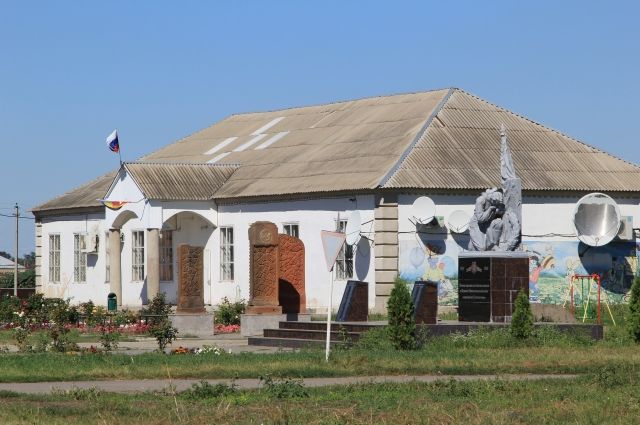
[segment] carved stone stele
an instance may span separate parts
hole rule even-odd
[[[284,234],[279,234],[279,266],[280,270],[279,279],[279,300],[284,313],[306,313],[305,272],[305,247],[303,242],[298,238]]]
[[[279,281],[279,239],[277,226],[273,223],[264,221],[252,223],[249,229],[250,257],[250,298],[246,312],[250,314],[282,314],[282,309],[279,303],[278,291]]]
[[[181,244],[178,248],[178,259],[179,275],[178,298],[177,312],[182,313],[200,313],[205,312],[204,303],[203,255],[203,247],[192,246],[185,244]]]

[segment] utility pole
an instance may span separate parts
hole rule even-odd
[[[16,231],[15,238],[14,264],[14,296],[18,297],[17,296],[18,280],[18,251],[19,247],[18,243],[19,239],[19,211],[18,203],[15,204],[15,215],[16,219],[15,230]]]

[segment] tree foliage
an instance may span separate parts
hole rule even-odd
[[[628,316],[626,321],[630,335],[635,342],[640,343],[640,277],[636,277],[630,291],[630,298],[628,308]]]
[[[529,338],[533,332],[533,328],[534,318],[530,306],[528,295],[526,291],[521,290],[518,295],[515,302],[515,308],[512,316],[510,330],[512,336],[521,339]]]
[[[389,336],[394,348],[404,350],[416,348],[416,325],[414,315],[414,306],[406,283],[402,279],[398,277],[391,292],[387,305],[389,325]]]

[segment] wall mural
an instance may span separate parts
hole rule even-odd
[[[635,276],[640,274],[638,256],[640,249],[640,242],[613,242],[603,247],[590,247],[576,241],[559,241],[523,240],[522,247],[530,255],[530,279],[529,284],[531,301],[550,304],[562,304],[567,292],[572,275],[577,275],[597,273],[601,276],[602,285],[611,302],[621,302],[626,300],[626,296]],[[400,240],[399,245],[399,271],[402,278],[410,281],[421,280],[432,280],[438,282],[439,304],[444,305],[457,305],[457,265],[458,253],[464,250],[468,243],[468,235],[456,235],[454,239],[442,239],[440,231],[432,234],[420,234],[413,240]]]

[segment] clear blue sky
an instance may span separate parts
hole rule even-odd
[[[27,209],[118,166],[116,156],[107,150],[103,140],[117,126],[124,159],[132,160],[234,113],[319,103],[344,99],[455,86],[471,92],[632,162],[639,162],[640,34],[638,2],[554,1],[379,2],[367,1],[234,1],[220,2],[106,1],[102,2],[56,1],[0,1],[0,141],[2,148],[0,213],[7,213],[15,201]],[[13,231],[11,219],[0,217],[0,250],[13,250]],[[34,248],[32,222],[22,221],[21,253]]]

